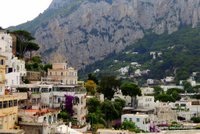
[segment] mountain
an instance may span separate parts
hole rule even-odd
[[[68,60],[71,65],[79,69],[95,62],[103,59],[109,55],[109,54],[121,52],[125,47],[130,45],[143,38],[146,34],[151,33],[161,34],[166,33],[170,34],[185,26],[195,27],[199,25],[200,17],[200,0],[54,0],[46,11],[33,20],[24,24],[23,24],[11,29],[23,29],[31,32],[41,46],[40,52],[45,61],[46,60],[52,62],[59,62]]]
[[[79,73],[82,78],[88,74],[95,72],[97,76],[101,76],[103,74],[107,74],[112,73],[127,78],[131,76],[135,75],[138,82],[139,81],[149,79],[162,79],[168,76],[174,76],[177,83],[180,80],[187,80],[190,76],[194,75],[193,72],[198,72],[196,76],[194,77],[196,81],[200,82],[200,35],[200,27],[194,28],[187,27],[180,30],[169,35],[165,33],[160,35],[153,34],[145,35],[145,37],[137,42],[132,44],[127,47],[121,52],[117,54],[112,54],[106,57],[104,60],[96,62],[93,64],[86,66],[86,68],[79,71]],[[137,76],[137,71],[139,68],[141,71],[149,70],[148,75]],[[127,68],[127,72],[123,74],[121,70]]]

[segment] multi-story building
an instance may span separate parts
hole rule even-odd
[[[13,40],[14,36],[6,32],[8,31],[0,31],[0,51],[1,55],[5,56],[6,58],[5,62],[6,68],[6,86],[17,85],[21,84],[22,80],[22,78],[26,75],[25,62],[25,61],[19,59],[14,55],[16,52],[16,45],[17,44],[13,45]]]
[[[0,56],[0,95],[4,95],[5,93],[5,72],[6,68],[5,63],[6,57],[1,55]]]
[[[138,108],[147,109],[154,109],[156,106],[156,102],[154,100],[154,96],[146,96],[142,95],[144,96],[137,96]]]
[[[17,86],[18,90],[23,89],[23,91],[26,87],[26,90],[24,91],[29,91],[29,101],[31,105],[26,105],[31,109],[38,109],[46,107],[52,108],[54,109],[65,108],[66,100],[66,96],[72,96],[73,98],[72,106],[74,113],[73,112],[73,117],[76,121],[77,119],[77,124],[82,125],[84,125],[86,122],[86,116],[87,112],[86,103],[86,90],[79,86],[71,85],[45,85],[31,84],[29,85],[25,84],[27,85],[23,85]]]
[[[0,51],[1,55],[5,56],[6,57],[8,58],[6,59],[11,59],[13,58],[13,54],[12,52],[13,48],[12,43],[12,38],[10,34],[6,32],[8,31],[5,30],[1,30],[0,33]],[[9,61],[7,61],[6,64],[9,64]]]
[[[18,98],[17,96],[9,95],[2,95],[4,96],[0,96],[0,129],[6,129],[4,130],[10,129],[14,129],[15,126],[17,122],[18,118]]]
[[[49,69],[48,72],[48,78],[52,80],[52,81],[56,81],[64,84],[71,85],[76,85],[77,83],[77,78],[78,80],[77,74],[77,70],[71,67],[70,66],[69,68],[67,63],[53,63],[52,68],[53,69]]]
[[[189,121],[192,117],[197,116],[199,116],[200,114],[200,101],[195,99],[190,99],[188,100],[184,100],[176,101],[175,103],[171,103],[169,104],[174,111],[175,109],[177,113],[179,118],[181,118],[183,120]]]

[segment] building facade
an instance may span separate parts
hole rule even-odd
[[[7,31],[0,31],[0,54],[6,57],[5,63],[6,67],[6,86],[10,86],[14,84],[18,85],[22,83],[22,79],[25,75],[26,77],[25,61],[19,59],[13,54],[16,54],[16,44],[15,42],[13,46],[13,41],[16,42],[16,37],[14,35],[10,35]]]
[[[17,96],[9,95],[2,95],[4,96],[0,96],[0,129],[6,129],[4,130],[10,129],[14,129],[15,126],[17,122],[18,118],[18,98]]]
[[[53,69],[48,69],[48,75],[47,77],[53,81],[56,81],[64,84],[71,85],[76,85],[77,83],[78,76],[77,75],[77,70],[71,67],[70,66],[69,68],[67,63],[53,63],[52,68]]]
[[[5,76],[5,72],[6,68],[5,63],[6,57],[1,55],[0,56],[0,95],[4,95],[5,93],[5,79],[6,81]]]
[[[123,114],[121,117],[121,122],[123,122],[127,120],[127,121],[131,121],[135,123],[135,125],[141,129],[142,130],[149,132],[150,128],[150,119],[148,115],[146,114],[142,114],[139,113],[135,114]]]

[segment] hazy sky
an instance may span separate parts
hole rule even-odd
[[[14,26],[28,21],[31,20],[36,17],[46,9],[47,9],[50,4],[53,1],[51,0],[0,0],[0,6],[1,4],[0,11],[0,26],[4,28],[6,28],[10,26]]]

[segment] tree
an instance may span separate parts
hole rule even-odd
[[[93,81],[97,84],[99,84],[97,77],[96,78],[95,74],[90,73],[89,75],[88,73],[88,80],[92,80]]]
[[[119,99],[115,99],[113,103],[116,110],[117,110],[118,116],[117,118],[121,118],[122,113],[123,109],[123,107],[124,107],[126,102],[124,101],[126,100]]]
[[[30,60],[32,57],[32,51],[36,51],[39,50],[40,47],[38,46],[39,45],[33,42],[27,42],[26,44],[27,46],[26,51],[29,51],[30,55]]]
[[[194,92],[193,88],[189,82],[185,81],[183,81],[184,90],[188,93],[190,93]]]
[[[135,84],[131,82],[126,82],[122,84],[121,87],[121,88],[123,95],[128,96],[128,95],[131,96],[131,104],[133,108],[136,108],[137,107],[136,100],[136,96],[139,95],[140,96],[141,95],[141,91],[139,87]]]
[[[178,94],[185,92],[181,89],[177,88],[170,88],[172,89],[168,89],[166,93],[167,95],[171,95],[173,98],[173,99],[177,101],[181,99],[181,96]]]
[[[112,102],[112,101],[106,99],[102,104],[101,106],[101,110],[104,115],[105,119],[107,122],[107,126],[108,128],[111,124],[111,121],[115,119],[117,119],[117,118],[119,114],[114,105]]]
[[[162,102],[175,102],[175,99],[171,96],[167,94],[160,94],[156,96],[155,99],[156,100],[158,100]]]
[[[101,78],[100,85],[100,92],[104,94],[105,98],[110,99],[108,100],[112,99],[114,94],[118,89],[120,85],[120,80],[116,79],[116,77],[114,76],[105,76]]]
[[[159,94],[164,93],[164,91],[161,87],[157,86],[155,86],[154,89],[154,95],[158,95]]]
[[[43,66],[43,69],[47,74],[48,70],[48,69],[52,69],[52,64],[46,64]]]
[[[87,80],[86,84],[85,82],[85,87],[87,90],[87,92],[91,93],[93,96],[96,92],[96,87],[97,87],[96,83],[92,80]]]
[[[101,103],[98,99],[94,97],[95,98],[89,98],[91,99],[87,100],[87,105],[89,113],[91,113],[96,112],[99,108],[100,110]]]
[[[18,30],[16,31],[10,32],[15,35],[17,39],[16,49],[17,53],[17,56],[20,58],[24,58],[25,53],[28,51],[30,52],[30,55],[32,51],[35,51],[39,49],[39,46],[35,43],[31,42],[36,38],[32,37],[32,36],[29,32],[22,30]]]
[[[177,93],[181,93],[185,92],[181,89],[177,88],[171,88],[169,89],[168,89],[166,93],[169,95],[171,95],[175,90]]]

